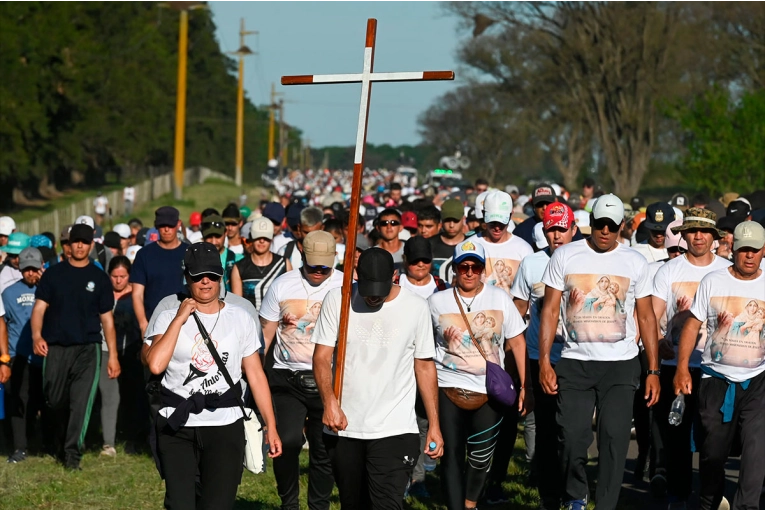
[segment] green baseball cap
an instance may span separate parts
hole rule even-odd
[[[0,247],[0,250],[4,251],[9,254],[16,255],[20,254],[25,249],[29,247],[31,243],[31,237],[25,233],[15,232],[8,236],[8,243],[4,246]]]
[[[441,210],[441,215],[442,221],[449,219],[454,219],[459,220],[464,218],[464,207],[461,201],[454,199],[450,199],[445,201],[442,205]]]

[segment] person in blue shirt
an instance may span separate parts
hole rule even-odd
[[[6,414],[10,419],[13,438],[14,452],[6,462],[14,464],[25,460],[27,456],[27,419],[33,420],[40,410],[44,423],[48,421],[48,415],[42,392],[42,359],[32,353],[32,343],[30,319],[35,300],[36,286],[42,275],[44,262],[42,254],[38,248],[31,247],[23,250],[19,255],[19,269],[22,274],[22,279],[8,287],[2,294],[2,307],[5,311],[3,318],[7,326],[7,349],[9,356],[10,378],[6,383]]]

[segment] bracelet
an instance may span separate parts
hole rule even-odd
[[[661,371],[659,370],[650,370],[650,369],[646,371],[647,375],[653,375],[660,376]]]

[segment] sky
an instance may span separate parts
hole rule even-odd
[[[272,82],[285,101],[285,121],[301,129],[313,148],[331,145],[350,146],[355,145],[361,84],[282,86],[279,81],[282,75],[361,73],[367,18],[378,19],[374,72],[457,70],[455,55],[458,43],[457,18],[444,14],[438,2],[209,2],[217,28],[217,37],[223,51],[235,51],[239,46],[240,18],[245,18],[246,30],[259,31],[258,35],[247,36],[245,42],[257,55],[245,57],[245,93],[257,105],[268,105]],[[373,83],[367,141],[372,144],[415,145],[421,141],[416,119],[440,96],[459,86],[458,74],[453,82]]]

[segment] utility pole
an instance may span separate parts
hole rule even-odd
[[[186,112],[187,78],[188,32],[188,11],[205,7],[203,2],[170,2],[161,4],[160,7],[168,7],[179,11],[178,67],[177,88],[176,119],[174,147],[174,198],[178,200],[182,199],[184,180],[185,136]]]
[[[284,100],[280,98],[278,103],[279,117],[279,155],[280,177],[283,177],[283,173],[287,163],[287,152],[286,135],[284,119]]]
[[[270,113],[269,118],[268,143],[268,158],[269,162],[273,160],[275,156],[275,149],[274,145],[275,133],[275,112],[279,107],[276,102],[276,97],[284,94],[282,93],[277,93],[275,89],[275,84],[272,82],[271,89],[270,102],[269,109]]]
[[[243,89],[244,75],[244,57],[255,53],[245,44],[245,36],[258,33],[255,31],[245,31],[245,19],[241,17],[240,24],[240,47],[235,53],[238,57],[238,75],[237,108],[236,142],[235,163],[235,182],[236,186],[241,187],[242,183],[243,163],[243,142],[244,120],[244,93]]]

